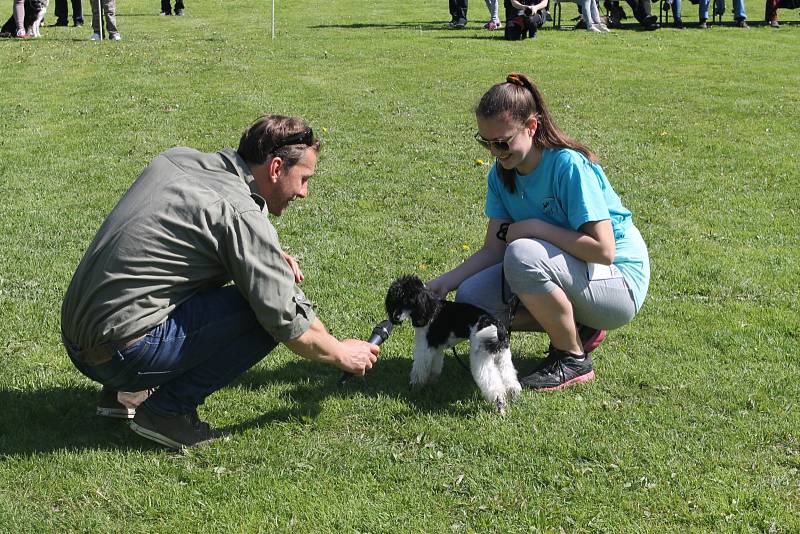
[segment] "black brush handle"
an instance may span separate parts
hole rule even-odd
[[[380,345],[389,338],[392,331],[393,325],[390,320],[383,320],[373,328],[371,335],[367,341],[369,343],[376,345]],[[344,385],[354,376],[352,373],[344,371],[337,383],[340,387]]]

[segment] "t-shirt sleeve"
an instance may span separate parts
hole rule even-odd
[[[315,317],[312,305],[303,292],[294,282],[293,273],[284,259],[276,231],[262,212],[253,210],[242,212],[233,211],[226,216],[226,227],[224,233],[224,241],[218,248],[221,258],[233,281],[251,306],[260,324],[277,340],[282,342],[299,337],[308,329]]]
[[[500,177],[497,172],[497,165],[495,164],[489,173],[487,179],[487,191],[485,207],[485,215],[490,219],[496,219],[507,220],[512,218],[502,201],[504,186]]]
[[[610,215],[603,190],[604,182],[601,169],[579,154],[574,154],[564,151],[559,154],[555,171],[557,181],[556,188],[563,209],[566,214],[571,228],[576,231],[585,223],[610,219]]]

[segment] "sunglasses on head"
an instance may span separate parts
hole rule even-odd
[[[309,146],[313,144],[314,137],[312,128],[306,128],[304,131],[294,134],[276,142],[272,150],[291,145],[303,144]]]
[[[510,144],[513,140],[524,128],[523,128],[505,140],[488,140],[483,137],[480,132],[476,132],[474,137],[476,141],[484,147],[489,150],[493,148],[501,152],[506,152],[510,149]]]

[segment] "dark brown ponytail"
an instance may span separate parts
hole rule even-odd
[[[483,95],[475,109],[476,115],[481,118],[490,119],[505,116],[516,123],[525,124],[532,117],[537,118],[538,126],[533,139],[534,145],[543,148],[568,148],[579,152],[596,164],[599,160],[587,147],[565,134],[553,121],[539,90],[526,75],[519,73],[512,73],[507,76],[506,82],[495,84]],[[515,184],[516,170],[504,168],[496,162],[496,167],[507,189],[513,193],[516,188]]]

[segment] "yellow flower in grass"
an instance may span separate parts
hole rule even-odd
[[[476,165],[481,166],[485,164],[484,160],[480,159],[476,159],[475,162]]]
[[[465,243],[465,244],[462,245],[462,250],[466,252],[467,252],[471,249],[470,245]]]

